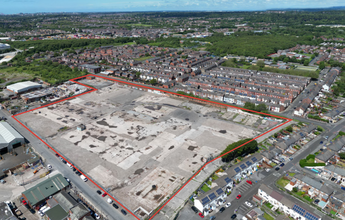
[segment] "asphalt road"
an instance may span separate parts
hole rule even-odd
[[[57,169],[64,176],[70,180],[71,184],[79,189],[79,192],[98,209],[98,212],[103,213],[104,219],[115,220],[131,220],[137,219],[129,213],[125,216],[120,212],[122,208],[116,209],[106,202],[107,197],[104,198],[96,193],[97,188],[94,184],[89,181],[85,182],[77,175],[68,166],[61,162],[59,158],[54,155],[56,154],[45,145],[45,144],[32,134],[25,128],[12,118],[8,112],[0,109],[0,117],[4,116],[7,118],[7,122],[13,126],[17,131],[29,141],[31,145],[41,156],[45,158],[47,162],[53,166],[53,169]]]

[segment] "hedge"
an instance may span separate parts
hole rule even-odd
[[[300,159],[299,165],[302,167],[308,166],[312,167],[319,166],[325,166],[325,163],[307,163],[307,160],[306,159],[302,159],[301,161]]]

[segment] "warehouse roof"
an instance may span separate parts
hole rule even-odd
[[[45,214],[50,218],[48,219],[54,220],[58,220],[65,219],[68,215],[68,213],[59,205],[57,205],[45,212]]]
[[[42,86],[41,84],[29,81],[24,81],[26,82],[21,82],[10,85],[6,87],[7,89],[17,93],[22,92],[35,88],[41,88]]]
[[[58,192],[69,185],[65,178],[60,174],[58,174],[46,180],[27,190],[21,194],[25,195],[27,199],[31,205],[35,205],[39,202],[54,194]]]
[[[0,144],[7,144],[18,138],[22,139],[23,137],[11,126],[6,122],[0,122]]]

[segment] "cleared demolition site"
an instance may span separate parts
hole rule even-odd
[[[185,99],[169,97],[168,95],[144,91],[97,78],[90,80],[83,79],[79,82],[99,88],[97,91],[26,113],[17,117],[31,129],[47,140],[50,144],[69,159],[84,172],[99,183],[124,204],[142,217],[153,211],[208,160],[217,157],[226,146],[240,139],[254,137],[263,131],[276,126],[278,122],[267,120],[262,117],[242,112],[232,108],[226,109],[203,105]]]

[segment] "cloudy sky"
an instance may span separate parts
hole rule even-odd
[[[260,10],[281,8],[317,8],[337,6],[345,6],[345,0],[0,0],[0,13],[8,14],[15,13],[54,12],[101,12],[124,11],[154,11],[177,10],[190,11],[194,10],[223,11],[235,11],[239,10],[243,11]]]

